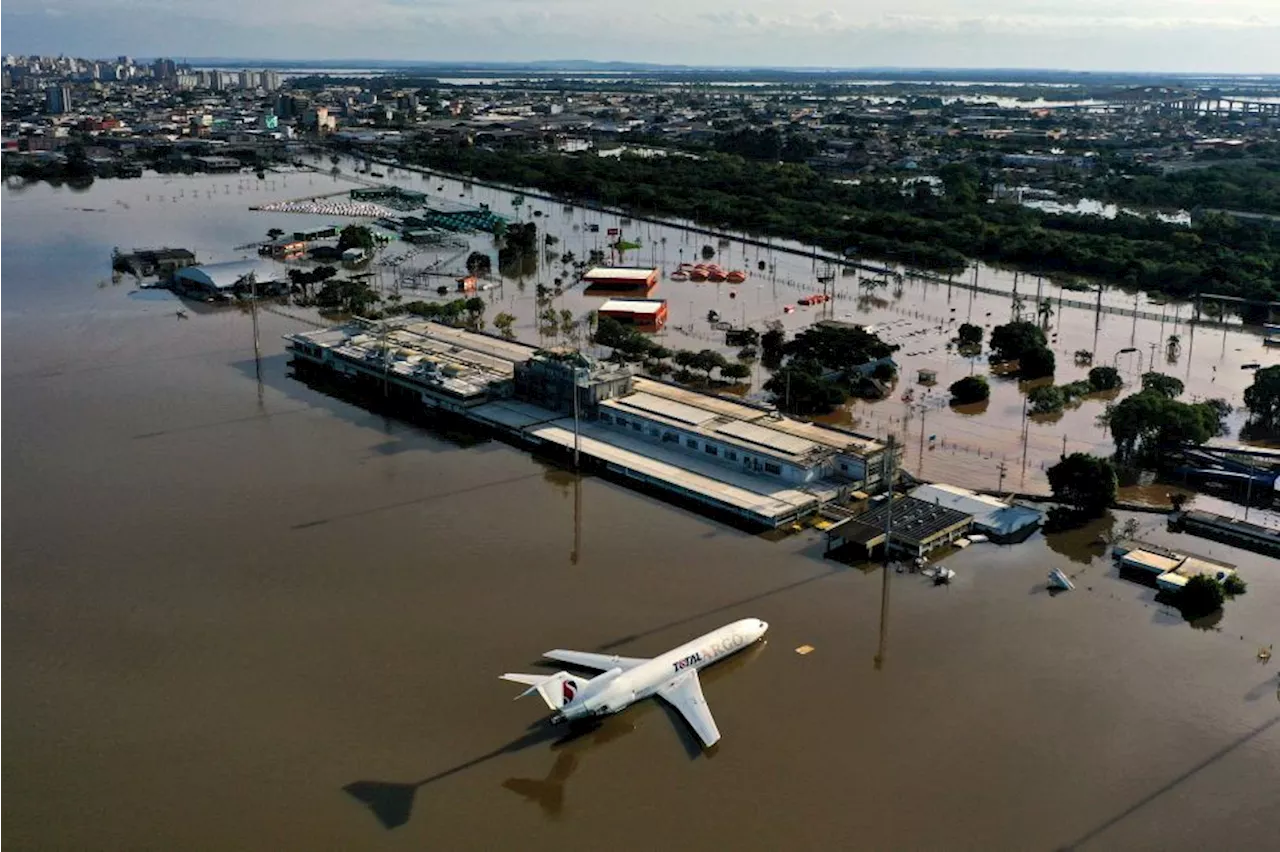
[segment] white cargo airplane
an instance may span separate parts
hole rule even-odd
[[[707,747],[720,740],[720,733],[705,701],[697,674],[698,670],[748,647],[761,640],[768,628],[767,622],[751,618],[731,623],[652,659],[636,658],[559,649],[544,654],[548,659],[603,671],[594,678],[581,678],[562,671],[549,676],[534,674],[506,673],[500,679],[530,685],[517,699],[537,692],[554,712],[551,724],[617,713],[635,702],[656,694],[679,711]]]

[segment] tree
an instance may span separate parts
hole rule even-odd
[[[1066,402],[1065,396],[1061,388],[1052,385],[1033,388],[1027,395],[1031,414],[1042,414],[1055,413],[1062,410]]]
[[[1055,357],[1053,352],[1045,346],[1038,346],[1025,351],[1021,355],[1019,359],[1019,374],[1024,379],[1034,379],[1053,375],[1055,368]]]
[[[483,322],[482,318],[486,308],[484,300],[478,297],[472,297],[465,300],[464,307],[468,315],[468,326],[477,330],[483,327]]]
[[[1032,349],[1046,347],[1047,339],[1043,330],[1033,323],[1018,321],[997,326],[992,330],[990,338],[990,347],[992,351],[990,358],[993,363],[1007,361],[1020,360],[1023,354]]]
[[[1119,372],[1115,368],[1107,366],[1099,366],[1091,369],[1088,375],[1088,381],[1090,388],[1094,391],[1102,391],[1115,389],[1121,387],[1123,382]]]
[[[1073,506],[1089,517],[1099,516],[1115,501],[1117,482],[1115,470],[1110,460],[1083,453],[1073,453],[1048,469],[1047,474],[1053,494],[1056,499]]]
[[[990,389],[987,379],[983,376],[969,376],[961,379],[951,385],[949,389],[952,396],[951,404],[969,404],[984,401],[990,397]]]
[[[704,245],[701,250],[701,255],[704,260],[710,260],[715,254],[715,249],[709,245]]]
[[[267,235],[268,239],[273,241],[278,239],[283,236],[285,232],[279,228],[272,228],[268,230]]]
[[[375,246],[375,242],[372,231],[368,227],[352,224],[343,228],[339,235],[338,251],[344,251],[350,248],[361,248],[367,253],[372,252]]]
[[[471,275],[484,277],[490,274],[492,266],[492,262],[491,258],[488,254],[477,251],[473,251],[468,256],[466,260],[466,266],[467,272]]]
[[[774,328],[765,332],[761,338],[762,361],[767,365],[775,365],[781,363],[783,356],[783,349],[785,341],[785,333],[779,328]]]
[[[818,375],[816,365],[800,362],[790,364],[777,371],[763,386],[773,397],[775,404],[785,411],[798,414],[816,414],[827,413],[844,401],[845,395],[841,389]]]
[[[695,369],[702,370],[706,372],[708,380],[710,380],[712,371],[727,366],[729,362],[722,354],[714,350],[708,349],[704,349],[695,354],[693,361],[690,366]]]
[[[958,344],[963,347],[981,346],[984,334],[982,327],[978,325],[966,322],[960,325],[956,339]]]
[[[875,334],[860,327],[841,327],[818,325],[803,330],[783,346],[784,354],[794,359],[811,360],[829,370],[851,372],[853,368],[888,357],[900,347],[885,343]]]
[[[1181,395],[1184,389],[1183,382],[1171,376],[1155,372],[1148,372],[1141,375],[1142,391],[1156,393],[1169,399],[1173,399]]]
[[[1252,417],[1260,424],[1266,427],[1274,427],[1280,417],[1280,364],[1258,370],[1250,387],[1245,390],[1243,400]]]
[[[754,346],[745,346],[738,351],[736,358],[741,362],[751,363],[757,360],[759,352]]]
[[[1197,574],[1190,578],[1177,595],[1177,604],[1184,617],[1191,621],[1213,614],[1221,609],[1225,600],[1225,595],[1222,587],[1217,580],[1207,574]]]
[[[1122,400],[1110,409],[1107,418],[1116,447],[1116,459],[1122,462],[1158,462],[1163,451],[1185,444],[1202,444],[1220,431],[1224,414],[1216,402],[1188,404],[1167,397],[1153,390],[1145,390]]]
[[[676,365],[687,370],[691,368],[695,364],[698,354],[690,350],[679,350],[674,353],[673,359]]]
[[[741,363],[728,363],[719,369],[723,378],[733,380],[740,380],[745,379],[751,375],[751,369],[748,365]]]
[[[516,317],[508,312],[502,312],[494,317],[493,322],[494,327],[507,339],[514,339],[515,335],[513,329]]]

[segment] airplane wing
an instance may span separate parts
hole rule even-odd
[[[583,667],[606,671],[619,667],[625,671],[647,662],[646,658],[635,658],[560,649],[554,649],[542,655],[549,659]]]
[[[688,671],[658,690],[658,695],[678,710],[706,746],[714,745],[721,736],[703,695],[696,671]]]

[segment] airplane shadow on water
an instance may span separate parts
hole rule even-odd
[[[350,796],[365,805],[384,828],[393,829],[403,825],[411,819],[418,790],[489,761],[549,742],[551,752],[558,752],[546,776],[540,779],[509,778],[502,782],[502,787],[538,805],[545,816],[558,819],[564,812],[567,782],[577,770],[584,755],[632,732],[655,711],[654,704],[661,704],[690,759],[715,757],[720,744],[705,750],[681,716],[658,698],[652,698],[638,703],[616,715],[602,719],[569,723],[564,727],[550,725],[545,719],[534,723],[523,736],[485,754],[412,782],[355,781],[341,788]],[[704,687],[749,664],[763,652],[766,643],[761,642],[699,672]]]

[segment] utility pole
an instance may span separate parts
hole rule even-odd
[[[573,463],[575,472],[580,472],[579,464],[580,444],[580,420],[578,394],[579,367],[575,365],[572,372],[573,379],[572,384],[573,404],[574,426],[574,448]]]
[[[1063,450],[1062,448],[1061,458],[1065,459],[1067,452],[1067,436],[1064,432],[1063,437]]]
[[[1007,472],[1007,466],[1004,458],[1003,457],[998,467],[999,477],[998,492],[1003,494],[1003,482]]]
[[[895,441],[894,435],[890,434],[887,440],[887,495],[883,577],[882,578],[882,594],[878,648],[873,662],[876,670],[881,670],[884,661],[887,637],[887,614],[889,598],[889,579],[891,572],[890,568],[889,551],[892,529],[893,484]]]

